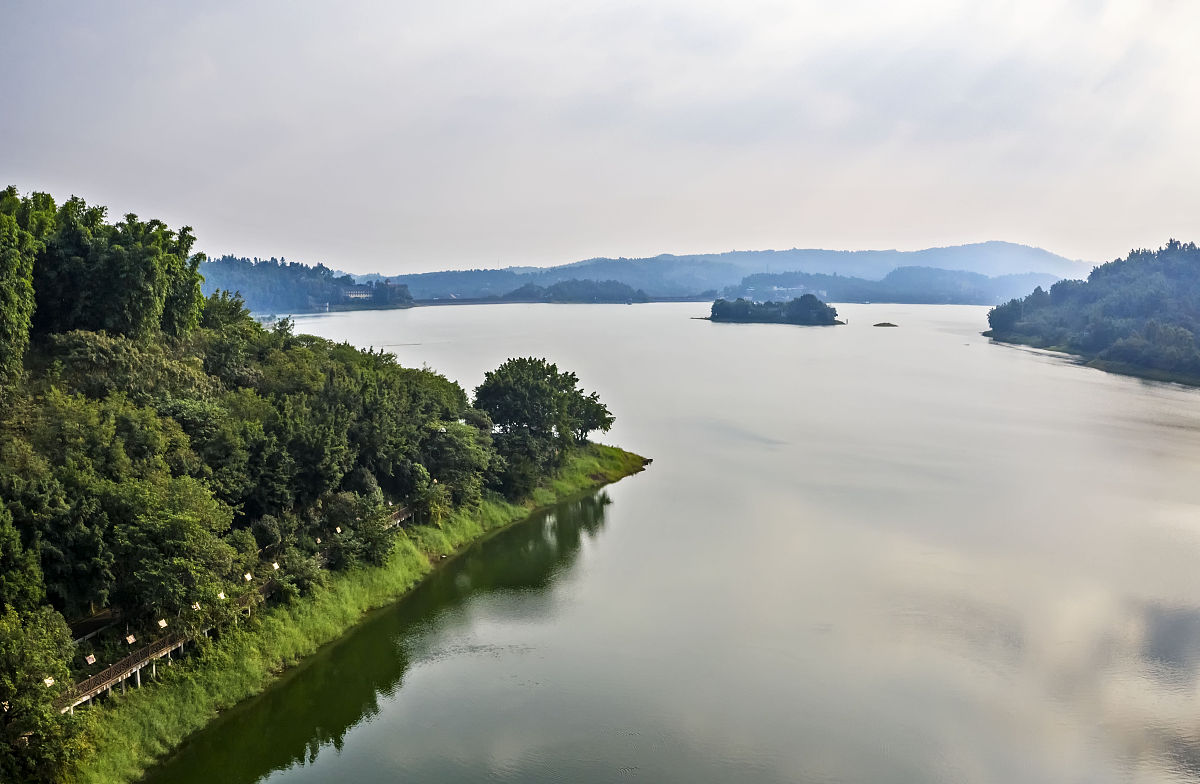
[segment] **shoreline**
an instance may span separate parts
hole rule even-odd
[[[1027,347],[1057,355],[1078,365],[1108,373],[1162,383],[1171,383],[1189,387],[1200,387],[1200,377],[1192,376],[1106,360],[1083,354],[1079,354],[1059,346],[1047,346],[1019,336],[996,337],[992,329],[979,333],[996,344]]]
[[[558,305],[630,305],[676,303],[703,303],[711,302],[711,297],[681,296],[679,297],[651,297],[645,300],[592,302],[586,301],[474,298],[458,298],[416,299],[409,303],[384,307],[333,307],[322,309],[290,312],[283,314],[252,311],[254,318],[272,317],[277,319],[338,313],[353,313],[402,310],[409,310],[418,308],[469,305],[539,304]]]
[[[652,461],[615,447],[590,444],[575,452],[557,475],[544,478],[530,496],[518,505],[496,498],[485,499],[478,508],[453,512],[439,525],[404,528],[396,537],[387,564],[332,574],[325,586],[294,602],[271,607],[257,615],[253,622],[226,629],[215,642],[203,640],[201,653],[160,669],[160,679],[147,689],[135,689],[80,712],[78,717],[84,724],[70,780],[92,784],[133,784],[221,713],[261,693],[315,651],[343,637],[370,612],[402,600],[429,575],[469,547],[524,520],[548,506],[641,472]]]

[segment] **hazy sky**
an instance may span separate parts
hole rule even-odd
[[[756,0],[388,2],[0,2],[0,183],[106,204],[114,215],[130,212],[195,227],[204,251],[320,262],[355,272],[560,263],[589,257],[796,247],[909,249],[996,238],[1037,245],[1073,258],[1104,260],[1175,237],[1200,240],[1200,6],[1195,0],[867,0],[760,2]]]

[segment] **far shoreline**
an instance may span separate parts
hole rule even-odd
[[[1072,352],[1062,347],[1043,345],[1032,340],[1013,335],[1001,337],[996,336],[993,329],[979,333],[994,343],[1003,346],[1029,348],[1068,360],[1071,364],[1098,370],[1104,372],[1153,382],[1174,384],[1190,388],[1200,387],[1200,377],[1191,376],[1101,359],[1097,357]]]

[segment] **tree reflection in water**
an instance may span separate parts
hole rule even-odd
[[[341,751],[348,730],[380,713],[379,697],[392,695],[401,687],[405,673],[421,655],[409,652],[409,639],[440,620],[472,595],[499,591],[544,592],[573,567],[585,536],[594,538],[603,528],[610,498],[604,490],[563,502],[472,547],[433,573],[403,601],[375,613],[347,636],[319,651],[257,698],[236,707],[185,743],[180,750],[146,777],[145,784],[223,781],[234,784],[256,782],[271,772],[314,762],[324,746]]]

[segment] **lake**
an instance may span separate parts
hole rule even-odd
[[[618,420],[603,440],[655,459],[649,470],[515,526],[449,562],[406,600],[376,613],[258,697],[227,713],[151,774],[148,781],[301,784],[313,782],[1174,782],[1200,779],[1200,391],[1102,373],[1051,354],[988,342],[985,307],[840,305],[846,327],[709,324],[706,303],[637,305],[484,305],[332,314],[297,318],[296,330],[392,351],[407,366],[429,365],[471,389],[508,356],[541,355],[577,372],[585,389],[598,391]]]

